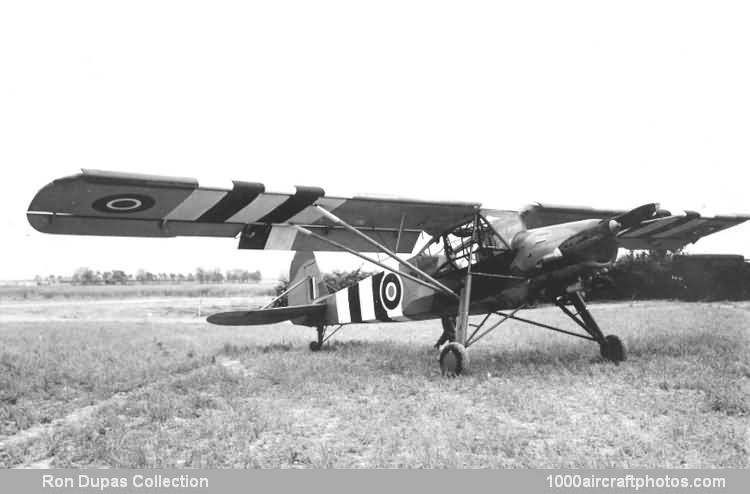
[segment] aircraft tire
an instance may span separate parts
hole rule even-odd
[[[453,377],[460,375],[468,369],[469,363],[468,353],[466,349],[462,344],[455,342],[450,342],[443,347],[439,359],[441,371],[444,376]]]
[[[310,350],[314,352],[316,352],[321,350],[321,345],[316,341],[311,341],[309,345]]]
[[[620,338],[614,335],[609,335],[605,337],[604,344],[601,345],[600,350],[602,357],[612,362],[617,363],[626,360],[626,349],[624,344],[620,339]]]

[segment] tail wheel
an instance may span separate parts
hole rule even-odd
[[[604,338],[604,343],[600,345],[600,352],[603,358],[616,363],[626,360],[626,349],[624,344],[616,335],[609,335]]]
[[[443,375],[452,377],[460,375],[468,369],[469,363],[468,353],[466,349],[462,344],[455,342],[449,342],[441,351],[439,359],[441,371]]]

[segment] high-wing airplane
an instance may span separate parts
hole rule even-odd
[[[316,351],[345,324],[441,318],[443,331],[437,343],[442,373],[456,375],[468,368],[468,348],[507,320],[514,320],[597,342],[602,357],[615,363],[626,359],[625,346],[616,335],[604,335],[583,301],[584,281],[614,263],[618,249],[677,249],[700,238],[748,220],[750,216],[703,216],[691,211],[669,212],[652,203],[626,211],[534,204],[520,211],[483,209],[479,203],[425,201],[368,197],[328,197],[322,188],[299,186],[289,193],[268,192],[262,183],[235,181],[231,189],[201,187],[195,179],[85,170],[80,174],[56,180],[40,190],[29,206],[27,217],[33,227],[43,233],[148,237],[202,236],[238,238],[240,249],[275,249],[296,251],[290,269],[287,307],[219,313],[207,318],[213,324],[245,326],[287,321],[316,328],[318,338],[309,345]],[[358,256],[380,267],[382,271],[335,293],[328,292],[315,262],[313,251],[342,251]],[[541,301],[553,302],[584,331],[572,331],[527,319],[517,314]],[[366,254],[379,253],[392,259],[388,264]],[[479,324],[470,324],[469,315],[485,315]],[[424,245],[413,253],[421,237]],[[488,324],[494,314],[500,319]]]

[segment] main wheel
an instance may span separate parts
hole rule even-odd
[[[607,335],[604,342],[600,347],[600,353],[604,359],[617,363],[626,360],[626,349],[624,344],[616,335]]]
[[[439,359],[441,371],[444,376],[457,376],[468,370],[469,362],[468,353],[466,349],[462,344],[455,342],[449,342],[441,351]]]
[[[316,341],[311,341],[309,345],[310,350],[314,352],[320,351],[321,349],[321,344]]]

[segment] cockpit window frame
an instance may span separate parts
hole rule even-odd
[[[512,243],[513,238],[507,238],[499,232],[497,228],[493,225],[490,218],[494,218],[495,221],[503,219],[503,215],[512,214],[518,222],[518,229],[513,236],[518,233],[525,230],[525,225],[520,215],[517,211],[509,210],[483,210],[478,215],[480,225],[480,229],[482,233],[479,243],[475,243],[472,249],[483,250],[493,250],[499,252],[510,252],[513,250]],[[446,254],[445,243],[450,236],[457,239],[465,235],[453,235],[457,232],[471,228],[471,222],[457,228],[453,231],[445,233],[441,235],[432,235],[419,250],[415,256],[433,255]],[[455,247],[462,251],[464,247],[459,246],[464,242],[459,242]],[[433,248],[438,250],[432,253]]]
[[[491,223],[484,215],[480,214],[479,216],[484,223],[487,228],[505,245],[505,249],[500,250],[512,250],[510,243],[493,227]]]
[[[483,217],[487,224],[495,235],[501,240],[508,250],[512,250],[513,240],[517,234],[526,230],[526,225],[520,212],[515,210],[509,210],[487,209],[480,212],[481,217]],[[513,234],[507,237],[501,234],[493,225],[490,218],[494,218],[496,220],[502,220],[505,215],[513,215],[515,220],[517,220],[517,229],[511,232]]]

